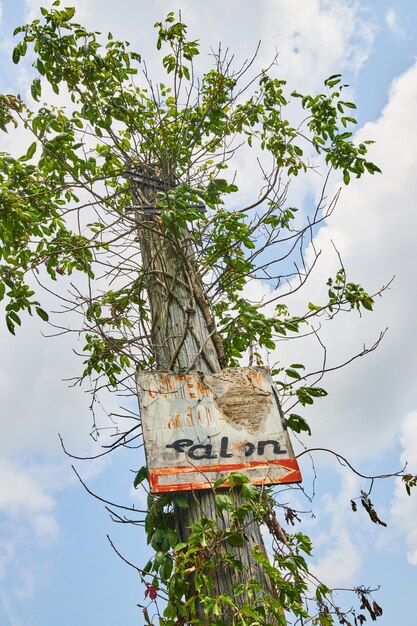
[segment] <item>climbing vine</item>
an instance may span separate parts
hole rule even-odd
[[[278,521],[272,488],[261,489],[251,484],[244,474],[235,472],[219,480],[214,486],[217,515],[215,520],[204,516],[191,527],[187,542],[179,542],[173,506],[188,507],[187,498],[182,494],[150,495],[145,525],[148,541],[155,551],[155,555],[139,573],[146,586],[145,603],[140,605],[146,624],[154,624],[153,617],[158,614],[158,623],[162,626],[211,623],[217,626],[263,626],[293,623],[308,623],[325,626],[337,623],[347,626],[360,625],[370,617],[374,621],[383,613],[373,596],[374,590],[358,587],[350,590],[357,598],[359,606],[344,609],[340,607],[332,590],[309,571],[309,562],[313,549],[310,538],[301,532],[286,533]],[[262,550],[254,550],[254,557],[268,576],[272,586],[268,589],[263,588],[256,579],[249,579],[247,583],[236,582],[229,593],[218,596],[213,593],[213,579],[224,567],[241,571],[245,564],[235,552],[228,551],[228,546],[244,548],[248,528],[254,521],[265,525],[271,535],[272,547],[269,559]],[[296,512],[288,507],[285,516],[287,521],[293,525],[298,518]],[[146,469],[138,473],[135,485],[139,485],[146,477]],[[221,515],[226,509],[229,513],[227,526]],[[245,595],[246,602],[238,602],[241,595]],[[158,601],[163,607],[159,612]]]

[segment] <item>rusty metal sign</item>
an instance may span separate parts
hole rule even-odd
[[[301,482],[301,476],[273,389],[271,376],[267,368],[259,367],[226,369],[214,375],[204,375],[200,372],[193,372],[183,375],[168,373],[139,373],[137,377],[138,394],[151,492],[162,492],[209,488],[218,478],[227,476],[232,471],[244,472],[254,484],[271,484]]]

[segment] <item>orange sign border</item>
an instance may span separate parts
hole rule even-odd
[[[249,469],[274,465],[282,466],[290,471],[279,479],[275,478],[270,481],[263,479],[251,479],[250,482],[257,485],[278,484],[285,483],[297,483],[302,481],[302,478],[297,459],[292,457],[291,459],[271,460],[263,462],[261,461],[252,461],[245,463],[206,465],[197,467],[191,466],[185,466],[152,469],[149,473],[149,480],[152,493],[172,492],[177,491],[196,490],[211,489],[213,484],[208,479],[203,483],[176,483],[159,485],[159,480],[160,476],[191,473],[190,474],[200,473],[204,475],[214,472],[225,472],[240,471],[244,473],[245,469]],[[227,480],[221,487],[229,487]]]

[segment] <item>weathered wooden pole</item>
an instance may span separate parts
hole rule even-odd
[[[149,299],[152,323],[151,334],[157,369],[184,374],[193,369],[208,374],[218,372],[226,365],[222,342],[217,332],[209,303],[206,298],[194,258],[192,245],[186,231],[169,232],[157,212],[145,208],[138,212],[139,235],[146,288]],[[234,583],[247,583],[254,579],[265,589],[271,592],[271,583],[251,554],[254,547],[265,549],[259,525],[252,517],[245,526],[245,542],[243,547],[227,546],[227,550],[232,551],[243,564],[242,571],[223,566],[216,569],[213,580],[213,595],[232,594]],[[221,519],[216,510],[215,495],[211,489],[188,492],[188,508],[176,510],[177,525],[181,542],[187,539],[189,526],[206,516],[227,527],[231,526],[227,511],[223,511]],[[156,174],[152,171],[152,178],[144,176],[144,182],[132,181],[132,197],[135,204],[154,206],[158,188],[152,182]],[[243,593],[237,603],[251,602]],[[225,614],[222,618],[228,624],[230,618]]]

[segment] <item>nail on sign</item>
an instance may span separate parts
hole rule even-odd
[[[272,484],[301,482],[301,476],[273,389],[271,376],[267,368],[259,367],[225,369],[213,375],[204,375],[200,372],[191,372],[185,375],[159,372],[138,374],[137,383],[141,418],[150,483],[152,492],[163,492],[210,488],[215,481],[233,471],[244,472],[254,484]]]

